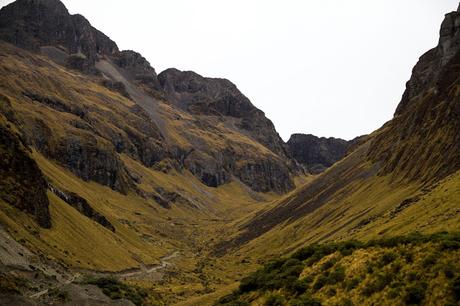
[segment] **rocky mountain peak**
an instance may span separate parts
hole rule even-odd
[[[172,68],[164,71],[159,74],[159,81],[165,91],[170,94],[171,100],[180,107],[193,113],[206,114],[217,114],[240,118],[250,116],[252,112],[258,112],[257,108],[243,95],[233,83],[226,79],[218,78],[210,78],[204,77],[192,71],[182,71]]]
[[[158,76],[159,81],[163,89],[168,96],[168,100],[180,108],[196,115],[201,115],[227,117],[235,121],[234,123],[240,130],[265,146],[275,153],[283,157],[287,157],[284,143],[276,131],[272,122],[265,116],[264,112],[255,107],[247,97],[241,93],[235,84],[228,80],[223,78],[212,78],[204,77],[192,71],[182,71],[172,68],[161,72]]]
[[[396,110],[395,115],[399,115],[407,109],[408,102],[413,98],[418,95],[426,88],[430,86],[436,86],[439,81],[439,77],[443,74],[444,68],[460,51],[460,11],[459,10],[446,14],[440,28],[440,36],[438,45],[421,56],[418,62],[413,69],[411,78],[406,84],[406,88],[401,101]]]
[[[19,47],[48,54],[59,62],[60,59],[71,55],[74,58],[66,58],[67,61],[74,65],[80,65],[82,69],[87,70],[95,63],[99,55],[111,55],[118,51],[117,44],[101,32],[91,26],[88,20],[80,15],[71,15],[68,11],[63,3],[57,0],[19,0],[8,5],[0,10],[0,38]]]

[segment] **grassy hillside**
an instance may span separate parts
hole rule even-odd
[[[353,240],[336,243],[314,244],[300,249],[289,257],[277,259],[266,264],[262,268],[242,279],[238,289],[217,301],[218,305],[391,305],[456,305],[460,300],[460,237],[459,233],[449,234],[445,232],[426,236],[418,234],[369,241],[365,243]]]

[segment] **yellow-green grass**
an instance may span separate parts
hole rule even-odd
[[[439,182],[430,192],[422,192],[423,187],[415,183],[393,183],[393,178],[387,176],[381,177],[377,176],[369,179],[364,183],[360,181],[353,183],[346,188],[353,191],[345,197],[333,198],[320,208],[291,223],[281,224],[265,234],[244,245],[239,252],[249,254],[255,258],[269,254],[275,256],[284,252],[293,250],[306,244],[313,242],[332,240],[344,240],[352,238],[356,238],[364,240],[401,234],[405,234],[415,231],[426,233],[443,230],[460,230],[460,171]],[[416,197],[419,194],[421,198],[400,211],[393,214],[395,210],[404,200]]]
[[[403,305],[412,304],[435,305],[454,305],[458,300],[458,286],[460,279],[459,258],[460,252],[459,233],[438,233],[434,235],[409,235],[377,240],[366,243],[352,241],[314,245],[310,245],[289,257],[278,258],[242,280],[238,289],[224,299],[220,300],[222,304],[231,305],[246,302],[251,305],[266,305],[275,300],[281,305],[303,305],[315,300],[323,305]]]

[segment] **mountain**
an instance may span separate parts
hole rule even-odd
[[[459,37],[460,11],[447,14],[441,28],[439,44],[419,59],[393,119],[373,133],[348,141],[296,134],[284,144],[271,121],[229,80],[205,77],[191,71],[170,68],[158,74],[142,54],[129,50],[121,51],[111,39],[93,27],[82,15],[71,15],[59,0],[18,0],[0,9],[0,305],[211,305],[223,296],[219,303],[295,303],[357,303],[432,301],[434,296],[446,303],[455,303],[458,274],[458,234],[439,231],[458,232],[460,221],[460,178]]]
[[[232,237],[216,245],[216,254],[224,254],[232,250],[254,258],[273,258],[261,268],[245,277],[231,293],[220,298],[217,305],[330,305],[381,304],[422,305],[457,304],[460,298],[458,261],[460,212],[458,208],[460,196],[460,27],[460,6],[457,11],[447,14],[441,26],[439,44],[423,55],[415,66],[393,119],[371,134],[355,141],[346,156],[317,177],[275,203],[270,207],[250,217],[242,218]],[[443,230],[458,231],[451,236],[445,232],[430,234]]]
[[[93,27],[82,15],[70,15],[62,2],[55,0],[19,0],[3,8],[0,12],[0,38],[19,47],[47,56],[55,62],[68,68],[77,69],[92,77],[97,83],[133,101],[135,105],[118,107],[113,110],[119,114],[128,113],[126,121],[111,114],[107,117],[110,123],[90,117],[98,111],[100,115],[107,110],[93,104],[93,111],[88,111],[89,106],[76,99],[75,93],[64,88],[58,98],[56,91],[28,84],[18,90],[24,98],[79,118],[79,130],[95,130],[104,141],[99,141],[90,135],[82,144],[84,138],[67,136],[62,139],[59,147],[50,148],[50,139],[56,135],[28,134],[29,142],[47,156],[58,160],[84,180],[93,180],[125,193],[134,187],[135,183],[117,157],[117,153],[128,154],[148,167],[165,163],[170,168],[189,170],[205,184],[214,187],[227,183],[235,178],[243,182],[256,191],[286,192],[294,187],[291,177],[298,172],[296,164],[287,156],[283,142],[269,119],[259,110],[228,80],[204,78],[193,72],[183,72],[173,69],[166,70],[158,77],[155,71],[141,55],[133,51],[120,51],[114,42]],[[38,118],[35,122],[27,122],[25,130],[46,132],[47,124]],[[76,148],[89,153],[82,156],[76,153]],[[92,152],[97,153],[98,158],[91,160]]]
[[[353,237],[368,239],[376,236],[402,234],[414,231],[430,231],[441,228],[456,228],[459,221],[458,192],[454,189],[459,185],[460,172],[460,132],[459,107],[460,31],[457,25],[460,21],[460,12],[456,11],[446,15],[441,26],[439,44],[423,55],[415,66],[411,77],[393,118],[379,129],[366,137],[357,139],[347,155],[316,178],[283,198],[270,208],[262,211],[254,217],[242,220],[237,233],[225,242],[218,243],[217,252],[243,246],[258,254],[275,253],[279,250],[292,250],[305,243]]]
[[[346,140],[330,137],[332,138],[319,137],[309,134],[293,134],[287,142],[288,150],[293,158],[307,169],[311,173],[318,173],[322,172],[336,162],[344,157],[350,144]]]
[[[0,9],[0,167],[0,239],[3,245],[12,246],[1,250],[0,278],[8,281],[0,282],[0,300],[8,304],[46,304],[60,302],[60,297],[41,293],[39,288],[65,288],[71,301],[108,305],[114,302],[100,291],[95,292],[77,275],[76,269],[97,277],[112,273],[121,276],[128,269],[141,270],[145,267],[160,266],[154,277],[163,277],[163,270],[176,269],[176,265],[162,265],[163,259],[179,253],[177,261],[187,266],[172,276],[160,287],[162,299],[171,303],[200,293],[201,288],[209,283],[206,277],[216,277],[214,271],[205,277],[199,267],[208,262],[210,246],[229,222],[258,209],[271,200],[293,189],[304,171],[288,154],[284,144],[270,120],[258,109],[228,80],[203,77],[195,73],[169,69],[157,75],[156,71],[142,55],[133,51],[120,51],[115,42],[96,29],[82,16],[69,14],[63,3],[56,0],[19,0]],[[224,284],[234,281],[238,272],[233,261],[221,263],[221,269],[230,272],[219,281]],[[185,278],[191,285],[182,289],[182,296],[169,292],[169,285],[183,283]],[[32,300],[18,297],[18,293],[24,296],[35,295]],[[26,275],[16,276],[17,269],[26,271]],[[37,278],[29,277],[34,270]],[[156,295],[148,293],[153,301]]]

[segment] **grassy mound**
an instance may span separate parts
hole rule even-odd
[[[288,257],[270,261],[263,267],[242,280],[238,289],[231,294],[221,298],[216,305],[316,305],[329,304],[338,305],[381,304],[394,304],[417,305],[421,304],[454,305],[460,302],[460,233],[451,233],[443,232],[430,235],[415,234],[371,241],[365,243],[357,241],[334,242],[322,244],[314,244],[303,248]]]

